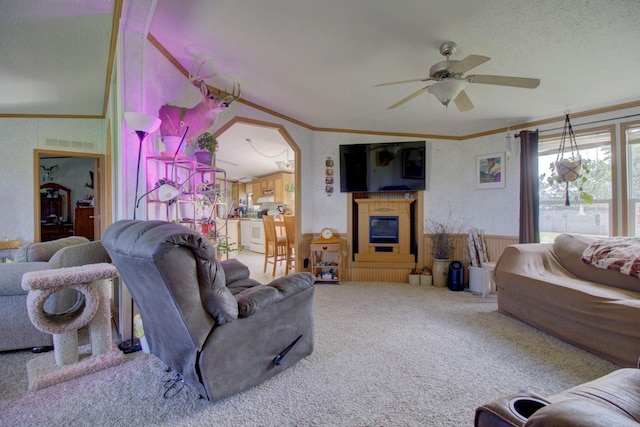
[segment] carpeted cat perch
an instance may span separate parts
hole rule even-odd
[[[108,262],[81,266],[30,272],[24,274],[21,285],[23,289],[29,291],[27,299],[27,309],[31,321],[37,329],[47,333],[53,334],[54,354],[48,354],[37,357],[27,362],[27,369],[30,391],[43,388],[116,365],[125,361],[124,355],[112,344],[110,320],[111,316],[108,289],[110,280],[118,276],[116,268]],[[75,289],[85,298],[78,298],[76,304],[64,313],[51,314],[44,310],[45,303],[50,296],[63,289]],[[78,329],[88,325],[90,340],[89,345],[78,348]]]

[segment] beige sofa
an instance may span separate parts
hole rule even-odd
[[[44,347],[52,345],[52,336],[37,329],[33,326],[29,318],[26,304],[28,292],[21,288],[22,275],[27,272],[111,261],[100,241],[90,242],[85,237],[75,236],[53,241],[27,244],[19,249],[13,263],[0,264],[0,351],[23,349],[31,347]],[[69,308],[75,301],[76,295],[60,291],[48,300],[45,309],[50,313],[56,313]]]
[[[498,308],[500,312],[521,320],[545,332],[600,356],[623,367],[636,367],[640,353],[640,280],[612,270],[606,270],[587,265],[581,261],[582,253],[594,239],[576,235],[563,234],[558,236],[553,244],[518,244],[506,248],[497,263],[494,271],[498,294]]]

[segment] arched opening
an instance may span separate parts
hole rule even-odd
[[[216,166],[226,170],[228,179],[233,182],[244,183],[253,183],[262,177],[269,176],[282,172],[293,175],[291,183],[285,190],[292,188],[292,192],[285,197],[287,201],[285,205],[286,213],[294,214],[296,218],[297,230],[300,230],[300,171],[301,150],[282,124],[261,121],[244,117],[236,116],[224,125],[214,133],[219,143],[218,150],[216,154]],[[264,194],[259,194],[254,191],[252,197],[247,199],[247,215],[251,214],[251,206]],[[297,247],[300,241],[300,231],[296,237],[296,244],[295,253],[300,253]],[[296,270],[300,271],[300,266],[296,264]]]

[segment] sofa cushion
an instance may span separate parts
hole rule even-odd
[[[267,307],[298,293],[302,292],[314,286],[315,277],[311,273],[303,272],[280,277],[274,280],[267,285],[259,285],[250,287],[245,289],[241,292],[234,294],[238,302],[239,314],[242,317],[248,317],[261,311]]]
[[[614,407],[606,406],[599,404],[587,399],[576,398],[566,400],[549,405],[535,412],[527,421],[524,425],[526,427],[546,427],[550,426],[559,427],[574,427],[578,426],[601,427],[610,427],[614,426],[618,427],[633,426],[637,427],[639,424],[622,411]]]
[[[219,261],[224,270],[226,281],[226,285],[241,280],[248,279],[250,275],[250,272],[247,266],[243,264],[235,258]]]
[[[584,236],[571,234],[561,234],[554,240],[553,250],[558,260],[568,271],[581,279],[614,287],[634,291],[640,291],[640,280],[636,278],[626,275],[614,270],[607,270],[598,268],[585,264],[582,260],[582,255],[589,245],[597,239]]]
[[[58,267],[67,267],[101,263],[110,263],[111,259],[100,241],[95,241],[91,242],[85,243],[65,247],[56,252],[48,261]]]
[[[15,256],[14,262],[48,262],[53,255],[61,249],[65,247],[90,242],[87,238],[80,236],[71,236],[69,237],[46,242],[34,242],[20,247]]]
[[[52,268],[50,263],[44,262],[33,262],[29,263],[0,263],[0,296],[6,296],[25,295],[29,292],[22,289],[21,284],[23,274],[28,272],[35,271],[46,270]],[[26,306],[22,307],[26,310]]]

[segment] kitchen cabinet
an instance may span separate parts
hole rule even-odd
[[[271,183],[274,190],[275,199],[278,204],[284,204],[284,197],[283,197],[285,192],[283,186],[283,179],[282,174],[277,175],[279,176],[274,176],[272,181]]]
[[[271,175],[256,179],[251,184],[253,192],[253,199],[256,200],[261,197],[266,196],[274,196],[276,204],[283,204],[292,205],[292,200],[286,189],[289,184],[293,183],[293,174],[289,173],[279,173],[277,174]]]

